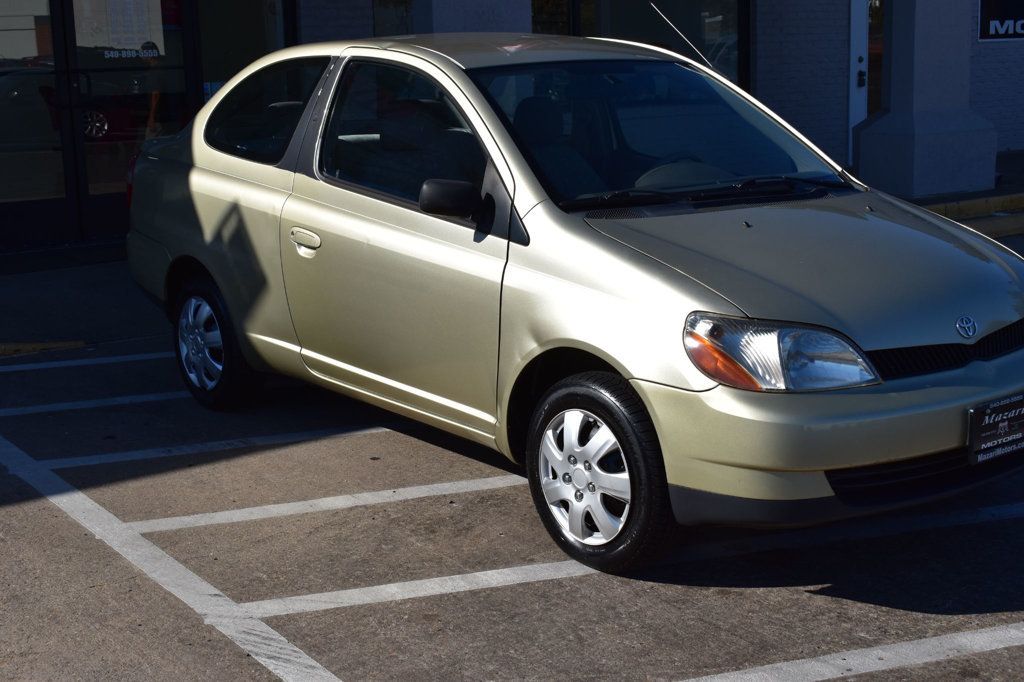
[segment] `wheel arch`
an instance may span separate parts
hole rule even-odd
[[[604,371],[629,379],[628,375],[616,361],[597,349],[580,345],[560,344],[537,351],[532,357],[524,359],[507,396],[503,411],[505,428],[504,433],[509,456],[519,464],[523,464],[529,425],[534,410],[540,399],[548,389],[562,379],[587,371]]]
[[[173,258],[165,276],[163,301],[165,313],[173,326],[177,324],[175,307],[180,289],[191,277],[204,277],[210,280],[220,293],[223,299],[227,299],[225,289],[214,275],[213,270],[192,255],[183,254]],[[225,300],[224,305],[228,319],[241,352],[251,367],[260,371],[267,371],[268,365],[253,346],[236,314]]]
[[[212,281],[220,288],[210,269],[193,256],[183,255],[172,260],[165,277],[163,299],[165,313],[171,322],[176,322],[174,309],[178,293],[186,281],[192,276],[206,277]]]

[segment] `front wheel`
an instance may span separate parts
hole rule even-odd
[[[176,322],[174,333],[174,346],[180,372],[184,382],[191,393],[202,404],[213,409],[225,409],[238,405],[250,394],[255,381],[255,374],[241,353],[222,298],[215,284],[208,277],[196,277],[186,282],[178,293],[175,306]]]
[[[662,456],[654,428],[639,396],[625,380],[611,373],[592,372],[571,376],[552,387],[540,402],[531,421],[526,462],[533,500],[549,533],[567,554],[587,565],[613,573],[637,570],[654,558],[672,521]]]

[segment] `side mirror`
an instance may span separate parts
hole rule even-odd
[[[472,183],[464,181],[441,179],[428,179],[422,184],[419,196],[419,207],[423,212],[435,215],[457,217],[468,217],[474,215],[481,204],[480,188]]]

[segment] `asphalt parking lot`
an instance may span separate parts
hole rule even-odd
[[[544,533],[519,472],[496,453],[338,396],[281,380],[236,413],[210,413],[187,397],[175,371],[166,319],[134,287],[122,262],[0,277],[1,344],[37,352],[0,357],[0,673],[3,679],[609,679],[818,679],[853,675],[891,679],[1020,679],[1024,658],[1024,476],[1005,479],[965,496],[909,512],[807,530],[767,532],[705,528],[680,531],[673,554],[648,573],[627,578],[599,574],[566,559]]]

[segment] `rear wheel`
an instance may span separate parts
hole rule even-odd
[[[208,277],[197,276],[186,281],[177,294],[175,308],[174,346],[181,375],[188,389],[201,404],[214,409],[224,409],[238,405],[249,393],[255,382],[255,374],[240,351],[225,305],[217,287]]]
[[[656,556],[671,520],[663,461],[653,425],[638,395],[624,379],[611,373],[591,372],[567,378],[550,389],[537,407],[530,426],[527,468],[534,502],[549,533],[568,555],[593,567],[610,572],[626,572],[640,568]]]

